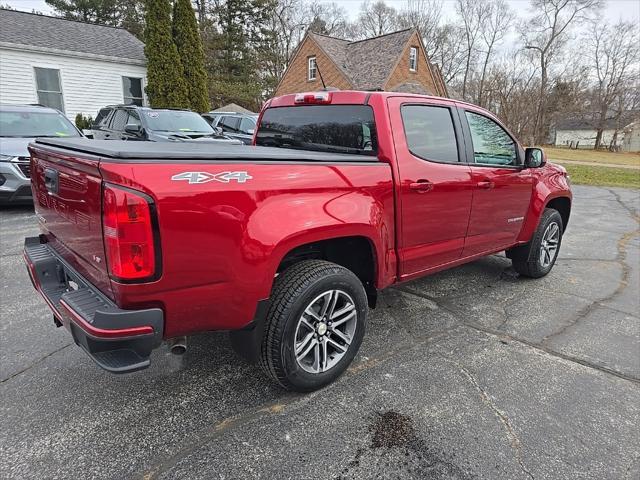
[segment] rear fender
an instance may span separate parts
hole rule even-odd
[[[295,199],[285,199],[286,195],[273,197],[271,202],[265,202],[249,221],[247,230],[250,238],[260,238],[264,242],[273,246],[267,253],[268,266],[265,270],[269,276],[268,287],[264,293],[268,296],[271,289],[273,279],[281,262],[289,252],[300,246],[320,241],[346,237],[364,237],[370,242],[374,257],[377,287],[381,288],[389,284],[394,273],[395,263],[392,240],[394,238],[392,210],[364,192],[352,191],[335,194],[319,193],[296,194]],[[273,222],[274,215],[286,215],[286,222]]]

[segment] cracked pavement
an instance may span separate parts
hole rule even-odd
[[[235,357],[223,332],[192,337],[187,355],[174,358],[164,347],[155,352],[149,370],[118,377],[99,370],[62,329],[56,329],[46,306],[32,289],[21,259],[22,237],[38,233],[35,218],[28,208],[0,210],[0,423],[0,478],[212,479],[247,478],[335,479],[404,478],[511,479],[640,478],[640,200],[638,191],[577,186],[572,215],[555,269],[539,281],[516,277],[504,255],[496,255],[382,292],[378,308],[370,313],[368,329],[361,351],[348,371],[335,384],[306,396],[281,391],[256,368]]]

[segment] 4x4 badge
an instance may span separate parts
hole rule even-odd
[[[206,183],[215,180],[224,183],[228,183],[232,181],[236,181],[239,183],[243,183],[253,178],[245,171],[234,171],[232,172],[223,172],[215,174],[207,172],[185,172],[172,176],[170,180],[179,181],[184,180],[191,184],[197,184]]]

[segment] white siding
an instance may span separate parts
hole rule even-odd
[[[565,145],[569,146],[572,142],[579,142],[579,147],[594,146],[597,132],[594,130],[556,130],[556,136],[555,145]],[[608,146],[612,139],[615,131],[613,130],[604,130],[602,138],[602,144]],[[618,139],[618,144],[621,143],[622,132],[619,132]]]
[[[123,64],[43,53],[0,48],[0,103],[14,103],[18,104],[37,103],[37,97],[34,67],[54,68],[60,71],[61,83],[65,113],[72,122],[78,112],[95,117],[99,109],[106,105],[124,103],[122,76],[143,78],[143,90],[146,83],[146,70],[145,66]]]
[[[630,129],[625,132],[624,136],[623,147],[622,146],[623,151],[632,152],[640,152],[640,122],[636,122]]]

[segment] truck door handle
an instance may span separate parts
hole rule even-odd
[[[487,181],[480,181],[477,183],[477,187],[479,188],[486,189],[491,189],[495,187],[495,183],[491,181],[485,180]]]
[[[409,188],[419,193],[425,193],[430,191],[434,189],[434,185],[433,183],[429,181],[424,179],[420,179],[420,180],[410,183]]]

